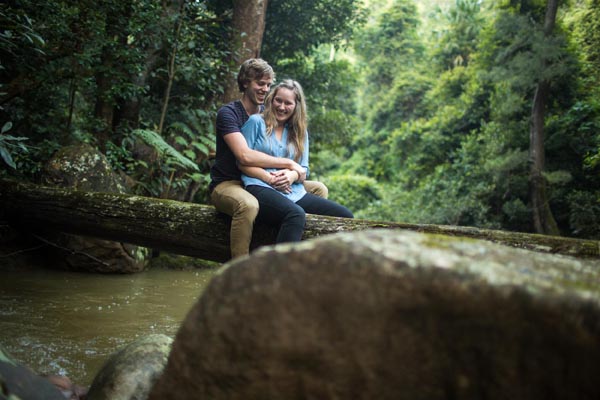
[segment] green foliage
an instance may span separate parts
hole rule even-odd
[[[342,204],[354,212],[355,216],[360,217],[363,210],[367,209],[381,199],[381,191],[375,179],[362,175],[332,175],[323,180],[328,187],[329,191],[329,198]]]
[[[436,18],[437,16],[437,29],[433,33],[436,37],[432,51],[432,56],[439,70],[451,69],[460,66],[467,66],[470,61],[470,57],[475,53],[477,46],[477,41],[483,22],[483,18],[481,14],[481,2],[478,0],[456,0],[455,6],[447,10],[437,9]]]
[[[424,49],[423,45],[419,39],[417,30],[419,23],[416,7],[412,1],[400,0],[395,0],[388,6],[376,13],[373,18],[357,36],[355,40],[354,48],[359,57],[365,80],[365,105],[380,97],[382,93],[387,93],[397,77],[403,73],[419,66]]]
[[[159,134],[154,131],[146,129],[137,129],[132,131],[133,134],[141,139],[147,144],[157,151],[160,157],[164,157],[165,164],[197,171],[198,167],[195,163],[183,154],[178,151],[164,140]]]
[[[123,140],[122,145],[118,145],[111,141],[107,142],[105,154],[108,161],[114,170],[121,171],[130,176],[134,176],[136,170],[140,169],[147,170],[149,164],[143,160],[136,159],[129,148],[134,142],[136,140],[127,135]]]
[[[567,29],[573,32],[571,39],[575,48],[578,49],[577,54],[584,74],[581,80],[582,85],[581,90],[587,95],[592,96],[600,92],[600,2],[597,0],[586,0],[584,1],[578,1],[576,6],[571,9],[571,13],[567,17]]]
[[[179,190],[185,192],[188,186],[196,182],[208,183],[207,175],[200,167],[196,160],[189,157],[193,154],[186,150],[191,145],[187,143],[183,146],[176,144],[172,146],[154,131],[146,129],[139,129],[129,132],[119,145],[112,142],[107,143],[106,156],[113,168],[124,172],[135,185],[134,192],[140,194],[158,197],[167,197],[170,192]],[[149,146],[151,151],[156,152],[156,157],[149,157],[141,158],[136,154],[140,151],[138,143],[140,139]]]
[[[423,105],[423,100],[431,86],[431,78],[430,78],[415,70],[409,70],[396,76],[392,84],[389,88],[381,89],[385,96],[375,96],[371,105],[370,119],[372,127],[375,131],[384,130],[392,130],[406,121],[420,118],[425,115],[426,109]]]
[[[29,153],[14,154],[13,160],[19,172],[30,179],[35,179],[46,161],[58,147],[74,142],[85,141],[104,151],[114,167],[130,174],[144,194],[160,194],[166,188],[206,179],[205,162],[214,138],[211,125],[193,137],[184,127],[191,126],[185,110],[206,110],[206,118],[213,118],[228,70],[229,50],[222,39],[228,30],[205,2],[186,2],[183,10],[177,9],[172,2],[113,0],[98,3],[87,0],[72,2],[61,0],[40,3],[30,0],[21,0],[8,6],[0,5],[0,19],[4,27],[0,41],[0,105],[0,121],[13,121],[14,137],[28,137]],[[166,86],[174,71],[173,84],[165,124],[168,128],[162,140],[178,152],[167,150],[156,137],[132,134],[131,129],[140,126],[152,130],[158,123],[163,107]],[[141,154],[136,149],[143,136],[166,154],[164,159],[141,159]],[[167,66],[172,54],[176,54],[174,70],[170,71]],[[201,166],[203,170],[186,175],[185,170],[195,171]],[[188,163],[191,158],[199,164]]]
[[[265,59],[274,61],[308,55],[321,44],[342,44],[344,40],[349,38],[354,28],[361,23],[362,15],[361,0],[270,0],[268,5],[262,55]]]
[[[411,50],[422,44],[410,32],[416,32],[416,25],[408,23],[412,14],[407,2],[391,2],[389,8],[382,7],[359,38],[355,47],[362,60],[365,79],[364,99],[373,107],[365,113],[369,126],[353,139],[351,156],[338,170],[344,173],[361,173],[376,178],[382,190],[382,198],[362,212],[364,216],[410,222],[470,225],[526,231],[530,231],[528,143],[533,92],[539,79],[551,81],[551,92],[546,115],[546,177],[551,205],[563,231],[573,235],[596,235],[598,224],[583,224],[585,212],[575,209],[571,196],[575,191],[585,197],[586,210],[595,210],[590,199],[597,199],[597,194],[589,189],[598,186],[596,157],[598,153],[598,109],[595,100],[581,100],[578,88],[578,79],[587,79],[575,61],[578,57],[568,40],[569,29],[563,30],[559,22],[555,36],[545,37],[542,31],[545,2],[516,2],[483,13],[477,1],[459,0],[448,11],[435,14],[437,24],[424,57]],[[419,68],[426,57],[434,60],[433,68]],[[588,10],[570,22],[575,26],[578,17],[590,22]],[[578,40],[593,37],[591,31],[579,33]]]
[[[364,29],[357,33],[354,43],[354,50],[357,55],[357,65],[362,76],[356,94],[359,117],[366,122],[354,136],[352,148],[355,152],[342,167],[343,173],[365,173],[377,179],[394,180],[400,173],[399,164],[406,160],[404,154],[396,154],[394,132],[409,130],[418,119],[424,115],[423,100],[431,85],[431,79],[421,72],[424,52],[425,48],[418,34],[419,21],[416,7],[412,1],[397,0],[390,2],[383,2],[371,15]]]
[[[44,56],[43,48],[46,43],[42,36],[36,30],[32,20],[23,10],[15,9],[4,3],[0,5],[0,26],[2,26],[0,33],[0,73],[4,68],[2,61],[6,62],[9,57],[12,58],[23,59],[26,57]]]
[[[7,60],[15,60],[19,63],[27,64],[25,60],[33,61],[44,55],[45,41],[35,28],[34,23],[27,13],[3,3],[0,7],[0,25],[2,29],[0,33],[0,100],[2,105],[12,95],[6,86],[10,79],[11,65]],[[29,137],[10,135],[6,133],[13,128],[13,118],[6,111],[4,106],[0,106],[0,121],[4,121],[0,134],[0,156],[5,164],[15,171],[18,167],[14,159],[15,156],[26,156],[30,149],[28,145],[23,144]],[[28,68],[33,71],[33,65]]]
[[[570,228],[574,235],[582,237],[591,238],[600,240],[600,233],[598,229],[600,225],[600,191],[574,191],[569,194],[567,199],[570,208],[569,219]]]
[[[593,173],[597,171],[600,166],[600,100],[600,41],[600,2],[596,0],[579,1],[567,18],[568,27],[573,33],[571,37],[573,47],[576,49],[582,71],[579,90],[585,100],[577,103],[570,111],[565,122],[565,126],[579,126],[578,132],[573,137],[581,137],[578,148],[584,153],[584,171]]]
[[[181,119],[171,124],[168,130],[168,137],[170,141],[174,143],[187,158],[197,161],[208,158],[210,153],[214,151],[216,140],[212,121],[217,117],[212,113],[201,110],[184,110],[181,115]]]
[[[12,122],[6,122],[3,126],[0,132],[0,156],[5,163],[11,168],[16,169],[16,165],[13,160],[12,153],[18,150],[23,152],[27,152],[28,150],[27,146],[22,142],[28,139],[25,137],[15,137],[11,135],[5,133],[10,130],[12,126]]]

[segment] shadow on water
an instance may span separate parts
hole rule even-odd
[[[0,271],[0,344],[17,360],[40,374],[66,375],[74,382],[81,385],[89,385],[98,371],[111,354],[136,339],[149,334],[160,333],[174,337],[180,324],[217,269],[175,270],[153,268],[144,272],[131,275],[100,275],[38,269]]]

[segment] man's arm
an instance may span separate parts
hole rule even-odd
[[[298,182],[302,182],[306,177],[306,170],[293,160],[285,158],[274,157],[258,151],[249,148],[245,139],[241,132],[233,132],[222,136],[226,143],[232,151],[240,166],[246,166],[266,168],[289,169],[297,172],[299,176]]]

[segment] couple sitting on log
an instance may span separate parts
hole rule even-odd
[[[278,228],[276,243],[300,241],[304,230],[306,213],[350,218],[354,215],[345,207],[326,198],[328,193],[326,186],[320,182],[305,180],[309,173],[309,144],[306,106],[303,90],[299,83],[293,80],[283,80],[270,91],[274,78],[273,68],[262,59],[249,59],[241,65],[237,79],[242,98],[220,108],[217,115],[216,132],[216,158],[211,170],[211,183],[209,189],[212,202],[218,211],[231,216],[230,244],[231,258],[249,254],[254,220]]]

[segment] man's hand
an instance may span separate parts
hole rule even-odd
[[[294,170],[283,169],[271,173],[271,179],[269,183],[275,189],[284,193],[291,193],[291,184],[297,180],[299,174]]]
[[[305,168],[301,166],[297,163],[290,159],[291,165],[289,169],[294,171],[298,174],[298,178],[295,180],[301,183],[306,179],[306,172]]]

